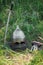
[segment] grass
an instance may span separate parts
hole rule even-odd
[[[7,49],[3,49],[2,45],[1,47],[0,45],[0,65],[43,65],[43,51],[42,50],[40,51],[35,51],[30,53],[30,51],[31,50],[27,49],[24,51],[19,50],[18,52],[16,51],[14,51],[8,48]],[[5,55],[5,53],[6,53],[6,54]]]
[[[28,65],[30,63],[30,59],[31,61],[33,57],[31,53],[30,54],[28,49],[27,49],[24,51],[20,51],[19,49],[19,52],[15,51],[12,50],[7,48],[8,49],[2,49],[1,47],[0,52],[0,65]],[[5,55],[5,53],[6,53],[6,54]]]
[[[34,52],[34,58],[31,62],[30,65],[43,65],[43,50],[39,51],[38,50],[35,54]]]

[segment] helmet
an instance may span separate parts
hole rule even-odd
[[[14,43],[17,42],[19,43],[24,41],[25,40],[25,36],[24,32],[20,29],[18,25],[17,25],[16,29],[13,33],[13,41]]]

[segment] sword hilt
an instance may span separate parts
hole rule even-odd
[[[10,11],[11,10],[13,9],[14,2],[12,0],[11,5]]]

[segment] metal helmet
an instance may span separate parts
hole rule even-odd
[[[18,25],[17,25],[16,29],[13,33],[13,42],[18,42],[19,43],[24,41],[25,40],[25,36],[24,32],[20,29]]]

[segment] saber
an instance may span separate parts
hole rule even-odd
[[[5,33],[4,44],[5,45],[6,44],[6,40],[8,28],[10,20],[11,13],[12,11],[14,2],[12,2],[11,5],[8,16],[6,27]]]

